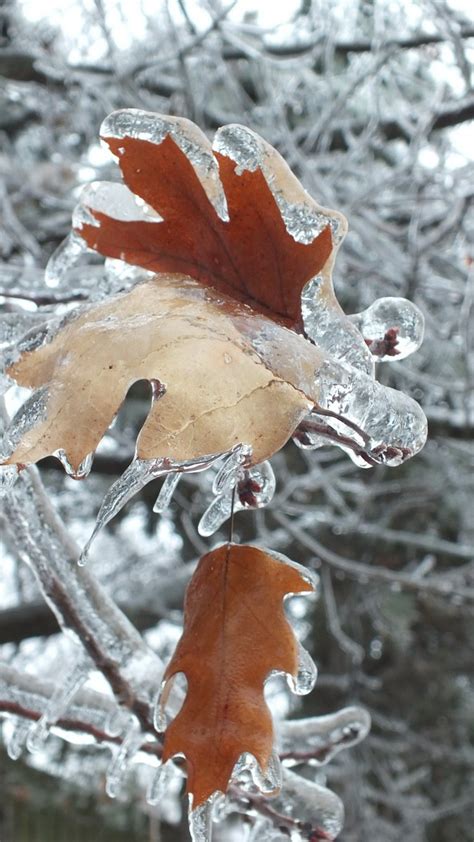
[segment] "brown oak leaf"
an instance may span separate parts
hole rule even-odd
[[[225,126],[217,132],[213,148],[204,134],[188,119],[167,117],[131,109],[112,113],[102,124],[101,136],[118,160],[126,186],[99,182],[82,196],[82,213],[76,214],[76,230],[92,248],[107,256],[121,259],[153,271],[184,273],[289,325],[301,329],[301,291],[308,281],[332,265],[335,249],[348,227],[342,214],[322,208],[308,195],[278,152],[251,130],[239,125]],[[337,307],[329,278],[326,294]]]
[[[185,756],[187,768],[187,788],[194,810],[217,791],[226,792],[235,765],[243,753],[252,753],[264,774],[268,771],[273,745],[273,731],[271,715],[264,697],[264,684],[272,670],[281,671],[296,679],[299,665],[299,645],[284,612],[283,601],[287,594],[314,591],[315,586],[306,570],[280,557],[253,546],[226,544],[203,556],[186,591],[183,634],[164,676],[167,683],[178,673],[185,673],[188,690],[182,707],[165,731],[163,762],[180,753]],[[170,686],[165,683],[164,698]]]

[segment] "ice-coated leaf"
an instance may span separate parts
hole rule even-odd
[[[139,436],[137,451],[138,460],[167,459],[167,466],[225,452],[244,441],[253,451],[252,461],[261,462],[284,444],[313,404],[317,394],[316,373],[322,359],[317,349],[301,336],[201,286],[198,282],[181,276],[159,276],[125,293],[83,309],[56,334],[42,345],[24,354],[7,371],[20,384],[35,390],[27,406],[23,408],[6,437],[12,443],[5,462],[27,464],[59,451],[73,473],[77,473],[87,456],[94,452],[131,386],[138,379],[149,379],[155,386],[151,409]]]
[[[296,685],[301,668],[300,648],[283,610],[283,601],[286,594],[312,592],[316,585],[307,571],[283,558],[253,546],[225,544],[202,558],[188,587],[185,602],[184,632],[173,657],[164,674],[164,687],[160,704],[164,706],[171,681],[179,672],[187,678],[187,692],[183,706],[165,732],[163,761],[182,753],[186,759],[189,793],[194,811],[216,792],[226,792],[234,768],[243,754],[253,755],[261,770],[258,780],[274,779],[272,760],[273,732],[271,716],[264,698],[264,684],[271,672],[278,671],[290,675]]]
[[[137,264],[144,278],[128,291],[67,314],[67,318],[43,326],[7,351],[4,379],[35,390],[7,431],[0,450],[2,464],[29,465],[50,454],[58,456],[71,476],[82,479],[90,469],[94,452],[133,382],[143,378],[153,386],[152,406],[138,438],[135,462],[108,494],[96,528],[108,521],[132,493],[155,476],[203,468],[225,453],[230,461],[217,483],[218,495],[201,522],[202,534],[211,534],[230,513],[227,473],[237,481],[233,460],[246,452],[245,469],[258,465],[282,447],[293,434],[297,444],[311,449],[327,442],[342,447],[362,468],[377,464],[397,465],[417,452],[426,440],[426,419],[415,401],[374,381],[375,360],[407,355],[422,339],[423,318],[414,305],[399,299],[382,299],[366,311],[350,318],[343,313],[334,296],[331,274],[335,255],[346,229],[345,217],[321,207],[309,196],[276,151],[247,127],[232,125],[218,130],[213,148],[203,133],[189,121],[130,109],[112,113],[103,124],[102,136],[120,163],[125,184],[97,182],[87,187],[73,216],[73,233],[48,266],[49,283],[59,283],[63,264],[75,259],[81,243],[101,252],[116,265]],[[265,504],[272,496],[271,482],[260,492],[252,476],[246,487],[236,489],[237,508]],[[176,480],[168,480],[157,508],[165,506]],[[151,464],[160,466],[159,473],[148,470]]]
[[[267,143],[248,128],[237,125],[224,126],[216,135],[213,148],[203,133],[187,119],[164,116],[134,109],[113,112],[101,126],[101,136],[119,162],[125,185],[98,183],[86,188],[75,214],[74,227],[90,247],[109,257],[119,258],[157,272],[177,272],[184,273],[289,325],[301,325],[301,291],[308,281],[332,263],[333,252],[346,230],[346,222],[342,214],[322,208],[307,194],[279,154]],[[338,308],[328,275],[324,293],[334,307]]]

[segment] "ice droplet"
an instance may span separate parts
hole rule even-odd
[[[198,532],[201,536],[206,537],[213,535],[224,522],[230,517],[232,509],[232,491],[214,498],[209,506],[200,519],[198,526]]]
[[[129,718],[128,729],[125,734],[122,742],[116,751],[107,771],[106,782],[106,789],[107,795],[111,798],[116,798],[119,794],[130,763],[142,744],[143,740],[143,735],[138,720],[132,714]]]
[[[298,670],[296,676],[287,674],[287,682],[292,692],[298,695],[305,695],[311,692],[315,685],[317,678],[317,669],[312,658],[303,646],[299,642],[298,647]]]
[[[56,288],[63,284],[67,277],[68,270],[75,266],[82,255],[88,251],[87,242],[73,230],[67,236],[51,255],[45,269],[45,284],[50,288]]]
[[[368,309],[348,317],[360,332],[372,355],[379,361],[401,360],[417,350],[422,343],[424,334],[424,317],[420,310],[411,302],[403,298],[393,297],[386,297],[376,300]]]
[[[31,728],[28,734],[27,745],[29,751],[34,752],[42,749],[52,726],[64,715],[71,701],[88,677],[92,666],[89,658],[85,656],[80,658],[73,669],[67,675],[63,676],[60,683],[49,700],[41,717]]]
[[[165,478],[153,508],[153,512],[160,514],[167,510],[171,502],[173,495],[182,475],[181,473],[177,472],[168,474]]]
[[[68,458],[66,451],[59,449],[52,454],[59,459],[67,475],[74,479],[78,480],[86,478],[90,473],[92,466],[95,453],[88,454],[76,469],[72,466]]]

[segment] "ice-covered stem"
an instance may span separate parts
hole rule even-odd
[[[365,738],[370,730],[371,720],[367,711],[362,708],[351,706],[328,715],[285,721],[280,723],[278,729],[278,740],[280,760],[297,764],[312,763],[316,762],[322,764],[327,763],[337,752],[355,745]]]
[[[41,720],[56,689],[56,683],[17,670],[5,664],[0,664],[0,713],[13,715],[35,722]],[[108,743],[120,745],[123,737],[109,732],[110,723],[119,710],[115,702],[98,692],[89,690],[80,690],[54,726],[64,731],[76,732],[89,735],[98,743]],[[161,742],[157,741],[143,743],[140,750],[157,756],[161,756]]]
[[[4,501],[4,510],[7,529],[17,553],[33,570],[45,599],[55,614],[61,627],[78,639],[92,660],[109,682],[117,699],[134,713],[144,730],[154,733],[152,709],[153,696],[160,683],[163,666],[157,656],[148,649],[139,634],[91,574],[77,565],[79,551],[60,520],[46,494],[36,468],[22,474],[15,488]]]
[[[266,799],[260,794],[245,791],[245,795],[235,787],[231,787],[231,795],[241,803],[241,811],[252,814],[256,811],[272,823],[277,830],[286,832],[290,838],[302,838],[301,834],[311,842],[331,842],[337,838],[342,828],[344,815],[343,805],[337,795],[326,788],[304,778],[285,768],[283,768],[283,785],[281,793],[276,798]]]

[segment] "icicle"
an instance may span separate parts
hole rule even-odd
[[[198,526],[198,532],[201,536],[206,537],[213,535],[222,524],[230,517],[232,509],[232,492],[215,497],[200,519]]]
[[[107,795],[111,798],[116,798],[120,792],[129,764],[139,749],[143,742],[143,735],[138,721],[135,716],[130,716],[128,729],[121,744],[116,752],[110,765],[107,771],[106,782],[106,789]]]
[[[15,465],[5,465],[0,467],[0,498],[7,495],[16,483],[19,475],[18,467]]]
[[[367,309],[349,317],[361,333],[372,355],[379,361],[401,360],[416,351],[422,343],[424,332],[424,317],[420,310],[411,302],[403,298],[391,297],[385,297],[376,301]]]
[[[306,695],[312,691],[317,679],[317,669],[311,657],[301,644],[299,644],[298,661],[298,671],[296,677],[287,673],[287,682],[292,692],[298,695]]]
[[[31,724],[30,720],[18,718],[16,721],[8,721],[8,725],[10,726],[10,730],[6,734],[4,726],[3,737],[8,756],[13,760],[17,760],[21,755],[24,749]]]
[[[289,754],[289,759],[285,758],[285,763],[291,762],[291,755],[294,754],[296,758],[302,754],[306,756],[313,755],[308,763],[326,764],[337,753],[362,741],[369,732],[371,724],[370,714],[362,708],[354,706],[342,709],[330,715],[283,721],[278,726],[278,738],[279,750],[284,755]],[[295,759],[295,763],[302,762]]]
[[[92,542],[98,533],[123,507],[132,497],[152,480],[168,472],[170,467],[165,467],[167,463],[164,459],[152,460],[142,460],[136,459],[129,466],[123,474],[111,487],[106,494],[99,511],[93,532],[84,548],[79,560],[81,566],[86,563]]]
[[[28,751],[35,752],[41,750],[49,734],[50,729],[65,713],[71,701],[88,677],[92,666],[90,659],[86,656],[80,659],[70,673],[64,676],[49,700],[41,717],[30,729],[27,740]]]
[[[167,510],[171,502],[175,490],[181,478],[182,474],[178,472],[168,474],[165,478],[153,508],[153,512],[160,514]]]
[[[190,796],[189,823],[191,838],[194,842],[211,842],[212,838],[212,825],[216,803],[219,800],[224,796],[219,792],[214,792],[203,804],[199,805],[196,809],[192,809],[192,796]]]
[[[72,466],[65,450],[59,448],[53,455],[58,458],[68,476],[74,479],[78,480],[86,478],[89,474],[91,470],[95,453],[88,454],[76,469]]]
[[[166,763],[159,765],[151,778],[146,797],[147,802],[153,806],[159,805],[164,799],[170,783],[175,775],[175,768],[171,760]]]
[[[52,288],[56,288],[64,283],[67,277],[68,270],[74,267],[84,253],[88,251],[87,245],[84,239],[73,230],[69,234],[57,248],[50,257],[45,270],[45,282],[48,287]]]
[[[168,718],[165,711],[166,704],[171,690],[171,686],[174,676],[169,680],[163,681],[159,690],[154,707],[153,718],[154,716],[154,728],[160,733],[164,733],[168,724]]]

